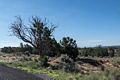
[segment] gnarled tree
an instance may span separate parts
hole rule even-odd
[[[47,21],[45,20],[46,21],[42,21],[40,18],[36,17],[32,17],[32,21],[31,19],[30,24],[29,26],[24,24],[22,19],[19,17],[17,17],[15,23],[14,21],[10,27],[11,31],[12,31],[13,35],[27,43],[28,43],[33,46],[37,51],[38,49],[39,54],[42,55],[48,53],[50,50],[49,46],[53,44],[50,43],[53,38],[52,36],[53,36],[52,34],[55,29],[55,26],[53,25],[48,25]]]

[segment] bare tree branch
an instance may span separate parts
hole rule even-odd
[[[22,19],[19,17],[17,17],[17,20],[13,23],[11,25],[11,27],[10,27],[13,34],[13,35],[22,40],[25,42],[29,43],[30,44],[41,52],[38,52],[42,54],[43,52],[44,54],[43,49],[43,48],[48,50],[49,47],[48,46],[50,45],[50,41],[48,41],[52,39],[51,38],[52,34],[56,27],[53,25],[49,26],[52,28],[49,28],[48,24],[45,19],[45,21],[43,21],[37,17],[32,17],[32,21],[30,23],[29,27],[28,27],[24,24]]]

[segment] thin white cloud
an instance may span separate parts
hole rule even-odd
[[[109,40],[84,40],[80,41],[77,41],[78,46],[81,47],[94,47],[99,45],[106,46],[119,45],[120,45],[120,41],[117,41],[113,40],[115,41]]]

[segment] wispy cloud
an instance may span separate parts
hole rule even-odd
[[[118,45],[120,45],[120,41],[116,41],[104,40],[80,40],[82,41],[78,41],[77,43],[79,47],[92,47],[100,45],[105,46]]]

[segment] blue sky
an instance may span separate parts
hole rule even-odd
[[[120,0],[0,0],[0,43],[0,47],[7,46],[19,46],[19,43],[22,41],[13,36],[9,36],[10,32],[9,28],[11,23],[15,20],[15,16],[21,16],[25,21],[29,19],[30,19],[31,16],[37,16],[43,19],[46,18],[51,22],[59,27],[56,28],[56,32],[55,30],[54,35],[58,41],[63,37],[65,36],[69,36],[77,40],[78,46],[82,47],[87,46],[106,45],[104,46],[115,45],[120,45]]]

